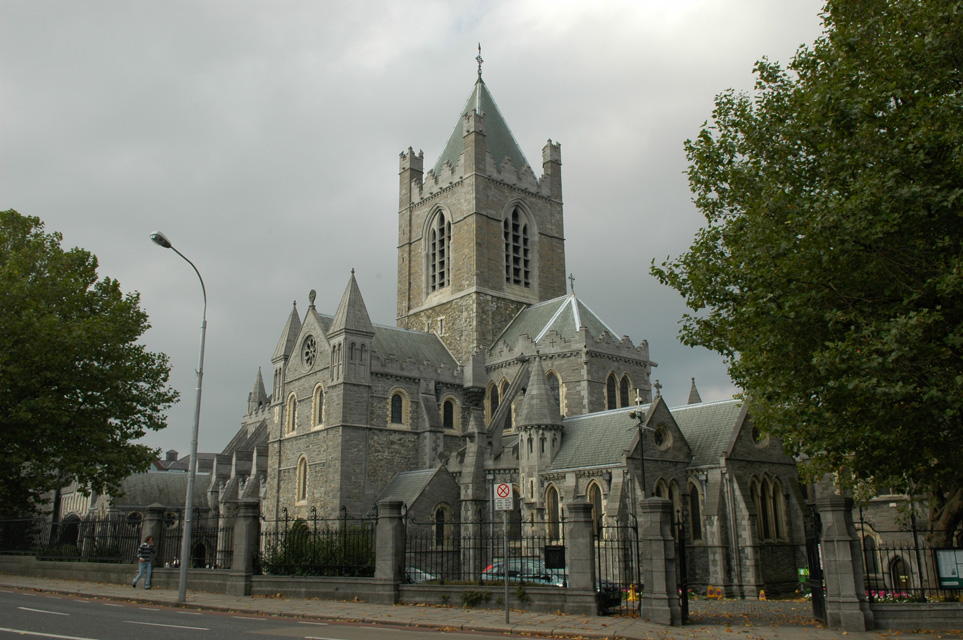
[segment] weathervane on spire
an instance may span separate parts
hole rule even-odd
[[[574,285],[575,279],[574,274],[570,273],[569,278],[568,278],[570,282],[571,294],[574,295],[575,293]]]
[[[478,55],[476,56],[476,60],[478,64],[478,77],[480,81],[482,74],[482,64],[484,61],[481,55],[481,46],[479,41],[478,46]]]

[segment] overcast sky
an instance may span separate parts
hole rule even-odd
[[[812,43],[821,31],[817,0],[459,1],[428,2],[76,1],[0,0],[0,207],[43,219],[48,232],[61,231],[65,247],[80,246],[99,256],[101,275],[117,278],[125,291],[138,291],[153,326],[143,338],[150,349],[170,354],[173,386],[182,392],[165,431],[148,435],[145,443],[186,453],[189,448],[202,308],[200,286],[188,264],[149,242],[149,232],[161,229],[204,275],[209,305],[199,450],[219,452],[237,430],[259,366],[271,385],[271,356],[294,300],[303,317],[310,289],[316,289],[319,312],[334,314],[353,267],[374,324],[395,325],[398,155],[410,146],[425,153],[426,168],[439,156],[476,78],[477,42],[482,44],[484,79],[526,156],[541,175],[541,150],[548,138],[562,144],[567,264],[579,297],[617,332],[648,343],[668,404],[685,404],[693,376],[704,400],[728,399],[734,391],[719,355],[682,346],[677,337],[684,306],[679,295],[649,276],[649,264],[684,252],[703,221],[688,193],[683,145],[712,113],[714,95],[728,88],[751,90],[753,62],[762,57],[788,62],[799,45]]]

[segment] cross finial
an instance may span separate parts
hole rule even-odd
[[[354,276],[355,274],[355,270],[353,267],[351,270],[351,275]]]
[[[575,279],[574,274],[570,274],[568,278],[570,283],[571,292],[574,296],[575,291],[574,286]]]
[[[642,406],[644,402],[641,396],[640,390],[636,388],[636,393],[635,404],[637,408],[637,409],[641,407]]]
[[[478,77],[480,81],[482,74],[482,64],[484,61],[481,55],[481,46],[479,41],[478,46],[478,55],[476,56],[476,60],[478,64]]]
[[[656,397],[661,396],[661,391],[662,385],[661,385],[659,380],[657,379],[653,385],[656,390]]]

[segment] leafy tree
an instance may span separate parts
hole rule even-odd
[[[725,91],[717,96],[711,120],[686,147],[693,200],[708,221],[686,253],[651,269],[656,278],[681,292],[692,312],[683,317],[682,341],[724,354],[732,379],[751,397],[756,421],[781,437],[793,453],[808,454],[810,473],[835,472],[857,485],[902,487],[930,500],[932,536],[945,544],[963,516],[963,132],[963,8],[960,0],[829,0],[823,14],[825,33],[810,47],[801,47],[787,69],[765,59],[756,64],[757,86],[752,94]]]
[[[0,514],[25,513],[44,501],[44,494],[72,480],[91,488],[116,490],[120,481],[132,472],[146,470],[157,451],[133,441],[166,425],[164,411],[177,399],[177,392],[167,386],[169,367],[166,355],[150,353],[138,340],[149,327],[147,315],[139,308],[139,294],[122,294],[118,281],[107,278],[98,281],[96,257],[80,248],[63,251],[59,233],[46,234],[41,220],[9,210],[0,213],[0,406],[0,449],[5,457],[0,469]]]

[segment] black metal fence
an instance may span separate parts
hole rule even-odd
[[[602,517],[595,525],[596,567],[599,608],[600,613],[635,612],[640,611],[642,591],[642,572],[643,568],[638,521],[631,516],[628,522],[606,522]]]
[[[318,576],[373,577],[375,565],[375,541],[376,518],[345,517],[335,519],[323,519],[316,517],[310,519],[288,518],[261,523],[260,550],[255,569],[255,573],[284,576]]]
[[[133,563],[136,558],[136,550],[140,543],[141,520],[120,515],[113,515],[105,518],[72,518],[59,522],[51,522],[42,518],[29,518],[0,520],[0,553],[33,555],[40,559],[71,561]]]
[[[820,534],[822,528],[821,519],[815,508],[811,506],[809,515],[804,518],[805,540],[807,559],[807,567],[803,587],[811,599],[813,610],[813,616],[825,624],[828,618],[826,609]]]
[[[871,602],[902,602],[957,601],[963,599],[963,592],[958,588],[948,588],[947,584],[959,584],[959,580],[947,574],[940,578],[938,553],[942,551],[932,545],[928,536],[911,526],[907,529],[890,531],[863,528],[862,551],[867,595]],[[944,553],[954,551],[946,549]]]
[[[516,518],[508,522],[507,533],[504,521],[471,522],[447,521],[421,522],[406,518],[406,553],[405,580],[410,583],[503,584],[506,564],[510,583],[541,585],[562,587],[567,585],[567,565],[565,557],[564,520],[546,522],[533,519],[521,521]]]
[[[233,537],[235,518],[222,516],[216,510],[202,517],[196,512],[191,523],[191,543],[189,549],[189,566],[193,568],[230,569],[233,555]],[[184,560],[180,558],[183,536],[183,515],[179,512],[173,512],[165,519],[159,542],[157,540],[158,554],[157,563],[166,566],[178,566]]]

